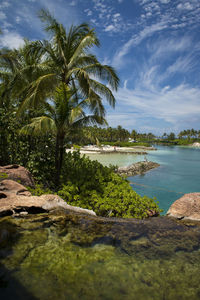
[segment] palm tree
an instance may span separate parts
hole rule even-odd
[[[41,9],[39,16],[41,20],[46,24],[45,29],[50,35],[50,41],[37,41],[32,44],[29,50],[29,53],[38,53],[43,54],[42,60],[45,60],[45,67],[43,64],[41,69],[45,72],[30,84],[27,88],[27,94],[22,105],[22,111],[23,108],[31,105],[37,107],[38,103],[54,94],[56,88],[62,83],[66,84],[71,88],[76,89],[83,97],[87,97],[93,110],[102,115],[105,115],[105,110],[102,101],[103,98],[107,100],[111,106],[115,107],[115,99],[111,91],[102,81],[106,81],[112,89],[117,90],[119,79],[112,67],[100,64],[96,57],[88,52],[89,48],[95,45],[98,46],[99,42],[95,34],[94,30],[90,29],[87,24],[82,24],[79,26],[72,26],[67,33],[62,24],[58,23],[49,13],[50,12]],[[43,94],[41,98],[41,93]]]
[[[98,46],[99,42],[94,31],[86,24],[82,24],[78,26],[72,26],[67,33],[65,28],[52,17],[48,11],[41,10],[39,16],[41,20],[45,23],[45,29],[50,35],[50,40],[32,42],[28,42],[22,50],[21,48],[22,55],[16,52],[15,55],[17,62],[12,74],[9,86],[13,94],[19,101],[19,106],[18,115],[29,112],[32,109],[42,109],[46,114],[33,119],[29,127],[32,128],[33,132],[38,132],[39,128],[44,131],[52,129],[56,135],[56,154],[57,152],[56,165],[57,173],[56,180],[58,184],[60,172],[62,165],[62,160],[64,148],[64,139],[70,131],[69,128],[79,125],[85,124],[91,121],[97,123],[101,124],[105,122],[105,109],[103,103],[104,98],[113,108],[115,105],[115,98],[110,88],[117,90],[119,82],[119,79],[114,69],[107,65],[102,65],[95,56],[89,53],[89,49],[93,46]],[[88,117],[84,112],[86,109],[92,114]],[[27,60],[28,57],[32,58],[31,62]],[[28,126],[24,128],[28,130]]]
[[[55,163],[56,175],[55,182],[57,187],[59,186],[59,182],[63,160],[64,150],[64,144],[66,137],[70,138],[71,132],[89,123],[93,123],[106,124],[106,120],[101,116],[97,114],[88,115],[85,114],[84,110],[87,105],[87,99],[82,100],[82,99],[77,98],[77,94],[76,90],[72,90],[66,85],[62,85],[56,89],[54,96],[49,100],[49,99],[44,103],[45,109],[45,113],[41,116],[32,119],[31,123],[26,125],[22,128],[21,133],[30,135],[31,134],[35,135],[42,134],[54,133],[56,140]]]

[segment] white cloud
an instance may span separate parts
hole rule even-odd
[[[3,1],[0,6],[0,8],[8,8],[11,4],[7,1]]]
[[[145,27],[139,34],[135,34],[129,41],[124,44],[121,48],[115,55],[113,60],[113,64],[119,66],[123,57],[128,54],[132,47],[137,45],[141,43],[144,39],[150,36],[154,33],[158,31],[160,31],[166,28],[167,28],[167,24],[164,22],[159,22],[161,23],[154,24],[150,26]]]
[[[166,4],[170,2],[170,0],[160,0],[161,3]]]
[[[75,6],[76,5],[76,1],[74,0],[70,2],[72,3],[68,4],[71,6]]]
[[[115,94],[118,105],[116,111],[110,111],[108,115],[109,124],[113,126],[120,124],[129,129],[134,128],[143,129],[145,131],[152,131],[156,133],[163,132],[164,125],[166,130],[171,131],[175,130],[178,131],[188,127],[188,121],[191,125],[194,120],[200,122],[200,88],[195,88],[182,84],[174,88],[167,86],[161,90],[158,89],[154,92],[136,87],[135,89],[127,89],[126,87],[120,88],[118,92]],[[153,127],[153,122],[165,124],[160,126]]]
[[[115,30],[115,26],[113,25],[109,25],[104,29],[106,32],[113,31]]]
[[[16,18],[16,23],[20,23],[21,19],[18,15]]]
[[[18,33],[14,32],[6,32],[4,35],[0,36],[0,45],[3,47],[7,47],[12,49],[13,48],[18,48],[23,45],[24,41],[22,37]]]
[[[187,2],[185,3],[181,3],[177,5],[177,9],[182,10],[192,10],[194,7],[191,3]]]
[[[0,20],[2,21],[6,20],[6,16],[4,12],[1,11],[0,14]]]

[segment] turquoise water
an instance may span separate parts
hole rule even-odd
[[[131,185],[136,192],[141,195],[146,195],[150,197],[156,197],[160,207],[163,209],[163,214],[166,213],[172,203],[186,193],[195,192],[200,192],[200,149],[174,146],[175,147],[157,146],[158,151],[149,151],[147,158],[152,161],[157,162],[161,165],[160,167],[150,171],[143,175],[134,176],[129,178]],[[108,165],[108,162],[119,166],[126,165],[143,160],[145,156],[128,154],[111,154],[107,155],[95,155],[95,159],[99,160],[102,163]]]

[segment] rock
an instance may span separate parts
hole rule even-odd
[[[6,198],[11,194],[16,195],[31,196],[31,193],[22,185],[17,182],[16,182],[12,180],[7,179],[0,182],[0,192],[1,194],[0,199],[2,198]]]
[[[160,166],[159,164],[154,162],[148,161],[141,161],[143,162],[138,162],[126,167],[119,167],[116,172],[120,175],[132,176],[141,174],[146,172],[149,171],[149,170],[157,167]]]
[[[200,193],[188,193],[190,194],[186,194],[174,202],[169,209],[167,213],[167,216],[170,216],[179,219],[185,219],[195,221],[200,221]]]
[[[1,167],[0,165],[0,175],[3,174],[3,175],[7,174],[7,179],[9,179],[20,182],[22,184],[29,187],[34,188],[35,186],[34,180],[30,172],[25,168],[21,166],[14,164],[12,165],[3,166]]]
[[[77,213],[88,214],[96,216],[94,211],[85,209],[69,205],[61,198],[57,195],[52,195],[52,194],[37,196],[32,196],[30,192],[26,188],[20,184],[14,181],[10,180],[4,180],[0,182],[0,216],[16,214],[16,213],[25,212],[35,213],[48,212],[55,209],[63,209],[72,211]]]

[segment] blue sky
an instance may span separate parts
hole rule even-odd
[[[130,130],[135,129],[140,132],[152,132],[159,135],[165,132],[178,132],[183,129],[193,128],[200,130],[200,0],[194,0],[59,0],[0,0],[0,27],[4,34],[0,36],[0,46],[17,47],[23,43],[23,36],[33,40],[45,38],[45,34],[42,30],[42,25],[37,17],[38,9],[47,8],[61,22],[67,27],[72,24],[77,24],[87,21],[96,31],[101,43],[101,47],[92,49],[102,63],[109,64],[115,67],[121,79],[119,90],[115,95],[117,102],[115,110],[107,107],[107,118],[109,125],[114,127],[120,125]]]

